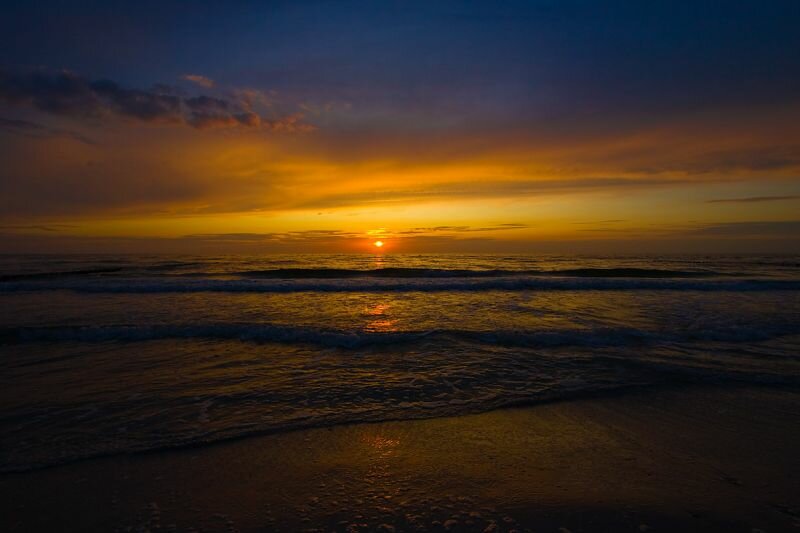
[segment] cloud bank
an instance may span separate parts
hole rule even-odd
[[[0,71],[0,100],[10,105],[29,107],[51,115],[100,120],[111,118],[120,118],[149,123],[184,125],[199,129],[240,127],[280,131],[309,131],[315,129],[302,121],[302,115],[297,113],[275,118],[263,116],[255,111],[248,100],[210,96],[206,95],[188,96],[180,94],[166,86],[158,85],[148,90],[128,88],[110,80],[91,80],[66,70],[54,72],[40,69],[21,73]],[[201,81],[191,80],[209,89],[214,84],[206,78],[198,77]]]
[[[800,199],[800,195],[785,195],[783,196],[760,196],[737,198],[716,199],[708,200],[707,203],[755,203],[779,201],[793,200]]]

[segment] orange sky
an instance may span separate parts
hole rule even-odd
[[[656,29],[669,22],[673,32],[658,42],[649,32],[641,36],[641,53],[624,40],[638,30],[636,19],[608,20],[622,32],[609,41],[576,10],[559,23],[573,31],[565,42],[556,34],[530,39],[525,25],[549,25],[548,12],[533,11],[523,24],[504,11],[471,40],[445,47],[441,30],[452,39],[473,34],[459,11],[442,10],[424,24],[411,13],[335,13],[371,35],[374,49],[347,47],[360,38],[321,18],[309,23],[302,10],[272,13],[296,24],[313,24],[318,36],[308,41],[287,33],[265,37],[244,17],[240,33],[219,36],[233,55],[223,62],[197,41],[195,52],[156,67],[136,51],[128,64],[77,45],[78,33],[66,29],[61,50],[42,41],[2,57],[0,72],[0,244],[3,252],[32,251],[374,251],[371,242],[380,237],[387,252],[450,251],[798,251],[800,230],[800,103],[789,89],[798,79],[783,67],[783,53],[797,43],[786,27],[765,19],[759,31],[771,31],[775,48],[739,50],[732,24],[747,14],[733,11],[709,26],[705,38],[695,35],[691,14],[634,13]],[[403,23],[422,24],[420,39],[438,43],[427,55],[397,54],[411,45]],[[166,56],[170,46],[150,20],[117,21],[154,32],[153,43]],[[273,53],[247,56],[240,39],[251,29],[263,47]],[[700,54],[691,61],[679,51],[690,41]],[[586,62],[586,44],[595,44],[598,64]],[[497,65],[472,61],[495,49]],[[125,83],[91,76],[93,70],[124,79]],[[745,75],[750,65],[761,70],[757,79]],[[100,19],[91,27],[99,36],[104,30]],[[124,45],[108,34],[111,50]],[[392,66],[376,60],[395,56]],[[516,54],[519,46],[535,55]],[[114,12],[91,16],[118,18]],[[727,69],[732,57],[739,69]]]

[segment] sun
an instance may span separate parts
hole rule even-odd
[[[374,244],[375,247],[380,248],[384,246],[384,244],[382,241],[378,240],[379,241],[375,241]]]

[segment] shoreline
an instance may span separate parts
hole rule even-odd
[[[402,417],[390,417],[377,420],[363,419],[356,419],[344,422],[335,421],[327,423],[319,423],[290,425],[274,428],[258,429],[251,432],[221,437],[214,440],[201,440],[164,445],[151,448],[103,452],[51,462],[15,468],[0,469],[0,478],[7,475],[22,475],[29,473],[58,468],[84,462],[121,457],[129,457],[163,453],[187,451],[227,445],[241,440],[254,439],[307,431],[332,429],[345,426],[408,422],[475,416],[508,409],[523,409],[565,402],[586,401],[621,397],[657,391],[675,391],[709,386],[688,381],[674,384],[650,383],[576,391],[535,398],[514,400],[489,407],[477,407],[472,410],[462,408],[462,412]],[[730,382],[710,385],[716,388],[723,389],[747,387],[795,390],[791,384],[780,382],[771,382],[764,384],[743,384],[739,382]]]
[[[210,531],[389,530],[508,531],[606,531],[794,531],[800,528],[800,430],[800,393],[783,387],[695,385],[645,391],[640,390],[512,407],[455,417],[350,424],[245,437],[199,446],[95,458],[31,471],[0,474],[3,500],[0,528],[5,531]]]

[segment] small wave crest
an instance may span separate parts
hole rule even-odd
[[[0,274],[0,283],[5,282],[32,280],[42,280],[92,276],[123,272],[123,267],[106,267],[104,268],[77,269],[73,270],[46,272],[19,273],[13,274]]]
[[[689,279],[625,278],[515,276],[482,278],[451,278],[384,279],[374,278],[328,279],[259,279],[157,278],[57,279],[0,282],[0,292],[41,291],[64,290],[85,293],[164,293],[199,292],[268,293],[306,292],[404,292],[481,291],[499,290],[510,291],[536,290],[540,291],[621,290],[726,291],[800,291],[800,280],[788,279]]]

